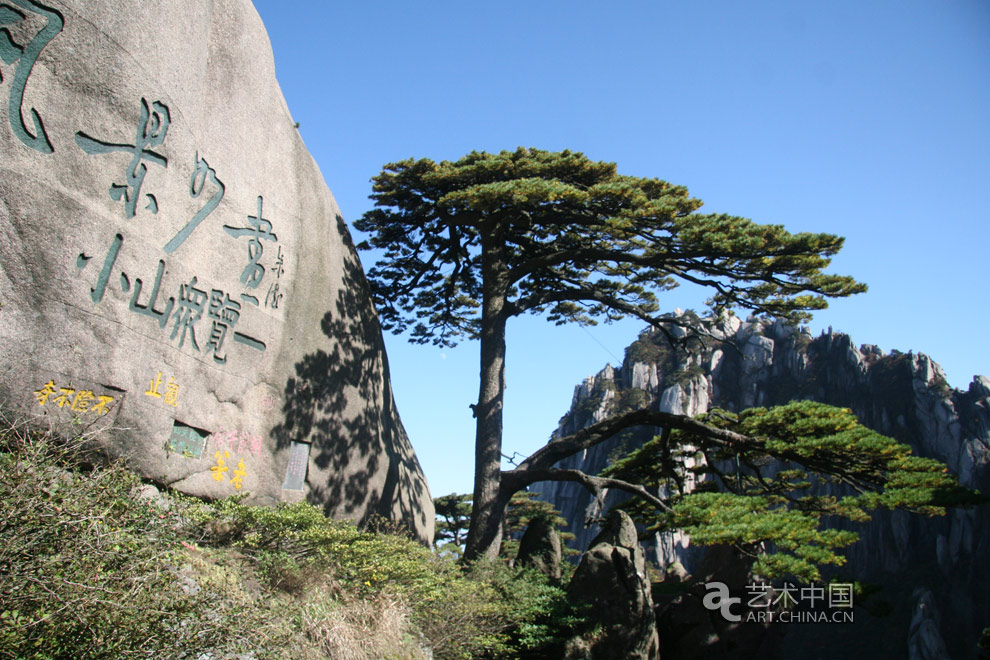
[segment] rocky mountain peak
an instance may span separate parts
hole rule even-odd
[[[943,369],[925,353],[885,351],[873,344],[856,345],[847,334],[829,329],[814,338],[808,329],[775,320],[752,318],[744,320],[732,315],[701,319],[691,311],[675,311],[668,331],[645,330],[626,350],[622,366],[605,368],[576,387],[571,409],[563,416],[555,435],[564,436],[614,414],[646,406],[666,412],[695,415],[716,407],[732,411],[783,404],[793,400],[812,400],[852,409],[864,425],[909,445],[920,455],[945,462],[963,485],[986,492],[990,489],[990,378],[976,375],[966,391],[949,387]],[[939,610],[945,639],[972,639],[988,623],[973,612],[990,611],[990,569],[984,559],[990,555],[990,523],[985,508],[955,510],[941,518],[922,518],[901,512],[879,512],[868,526],[858,530],[862,540],[848,550],[849,566],[859,579],[893,585],[906,603],[904,630],[911,621],[912,589],[932,592],[926,608]],[[584,549],[597,533],[596,526],[585,527],[584,521],[598,516],[591,497],[577,484],[545,482],[533,487],[562,511],[579,549]],[[558,464],[596,475],[609,463],[657,434],[658,428],[632,430]],[[661,568],[679,563],[692,570],[705,554],[679,531],[656,535],[646,552]],[[952,657],[970,657],[972,646],[957,642]],[[699,335],[691,335],[682,327],[691,323],[701,328]],[[612,493],[605,505],[623,501],[624,494]],[[894,652],[902,658],[907,649],[901,644]],[[931,567],[919,575],[918,566]]]

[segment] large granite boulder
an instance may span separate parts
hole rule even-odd
[[[406,524],[425,541],[433,535],[433,508],[425,479],[395,410],[380,330],[358,259],[334,199],[299,136],[275,78],[272,53],[264,26],[249,0],[145,1],[97,0],[1,0],[0,11],[0,235],[0,405],[8,413],[68,432],[100,431],[110,452],[123,457],[145,477],[206,498],[250,492],[248,501],[263,504],[304,499],[321,504],[329,515],[362,521],[377,514]]]
[[[560,537],[553,520],[544,516],[538,516],[531,521],[521,539],[515,563],[516,566],[533,568],[553,580],[560,580],[562,575],[562,550]]]
[[[582,558],[568,587],[568,597],[572,602],[590,604],[592,612],[602,627],[602,635],[585,645],[588,650],[579,652],[575,642],[568,650],[570,657],[597,660],[656,660],[659,656],[659,643],[653,609],[650,580],[647,574],[644,554],[640,545],[636,528],[628,514],[620,510],[614,510],[609,514],[602,531]]]

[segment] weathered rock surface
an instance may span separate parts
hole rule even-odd
[[[375,514],[406,523],[424,540],[432,536],[433,509],[426,482],[395,410],[380,330],[359,262],[335,201],[297,132],[275,78],[271,48],[259,16],[248,0],[151,1],[89,0],[11,0],[1,3],[0,60],[0,171],[0,401],[6,411],[67,431],[107,430],[109,448],[145,476],[198,496],[219,497],[241,492],[260,505],[305,498],[322,505],[328,514],[362,521]]]
[[[596,660],[656,660],[659,656],[659,645],[655,623],[649,579],[646,572],[645,558],[637,536],[636,528],[630,517],[623,511],[616,510],[610,513],[603,530],[582,557],[568,588],[568,597],[573,601],[593,604],[592,612],[603,627],[605,633],[589,645],[590,657]]]
[[[749,322],[730,317],[711,323],[711,334],[729,340],[735,347],[717,343],[675,352],[645,335],[627,349],[625,362],[619,369],[609,366],[577,387],[571,410],[562,419],[556,436],[568,435],[617,411],[621,402],[636,402],[670,412],[696,414],[714,406],[732,410],[781,404],[794,399],[809,399],[851,408],[865,425],[912,446],[917,454],[945,462],[964,485],[990,493],[990,379],[977,375],[966,391],[950,389],[940,367],[925,354],[884,352],[872,344],[856,348],[848,336],[830,331],[814,338],[805,330],[765,321]],[[894,609],[888,616],[874,618],[857,608],[858,623],[843,634],[850,639],[858,635],[872,658],[905,658],[917,588],[930,589],[934,608],[941,613],[939,631],[952,657],[973,658],[980,630],[990,624],[990,591],[990,515],[985,508],[956,510],[941,518],[925,518],[901,512],[877,512],[871,524],[857,527],[861,540],[848,549],[849,565],[856,579],[884,585],[884,598]],[[588,492],[574,483],[543,483],[532,486],[563,513],[580,549],[586,548],[598,529],[584,526],[585,519],[599,515]],[[706,553],[682,533],[660,534],[647,548],[648,557],[663,567],[678,561],[695,574]],[[657,429],[644,429],[637,435],[601,444],[557,464],[597,475],[614,453],[651,438]],[[802,648],[794,646],[802,636],[790,630],[779,657],[829,657],[829,645],[819,638]],[[626,499],[622,493],[612,493],[606,500],[607,506]]]
[[[682,590],[665,588],[672,578],[680,583],[683,567],[672,576],[668,570],[667,578],[655,591],[654,598],[661,657],[665,660],[729,660],[735,658],[763,658],[769,655],[767,626],[756,622],[732,622],[723,617],[720,611],[706,608],[704,602],[709,590],[705,587],[709,582],[718,581],[725,585],[730,597],[740,599],[734,609],[730,606],[730,613],[742,616],[741,604],[750,598],[746,587],[752,583],[751,561],[728,547],[716,546],[708,550],[694,580]]]
[[[945,642],[939,631],[940,627],[939,615],[931,592],[925,588],[914,594],[916,601],[914,613],[911,622],[908,641],[908,660],[950,660]]]
[[[560,537],[553,522],[545,517],[536,517],[531,521],[521,539],[515,565],[521,567],[527,567],[534,568],[554,580],[559,580],[561,576],[562,551]]]

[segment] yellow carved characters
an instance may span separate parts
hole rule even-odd
[[[231,467],[227,464],[231,457],[231,449],[240,454],[252,454],[256,457],[260,457],[262,453],[262,439],[260,435],[253,435],[243,431],[230,430],[226,431],[222,430],[211,435],[208,441],[212,440],[215,451],[216,464],[210,468],[213,478],[218,482],[227,482],[228,472],[231,472]],[[230,477],[229,482],[237,491],[242,488],[244,479],[248,474],[243,458],[238,458],[238,462]]]
[[[72,411],[83,413],[89,412],[99,416],[107,414],[110,410],[106,407],[114,401],[113,397],[105,395],[96,395],[92,390],[78,390],[74,388],[58,387],[53,380],[50,380],[39,389],[33,392],[40,406],[44,407],[47,403],[62,408],[68,407]]]
[[[229,459],[229,451],[225,451],[222,453],[219,451],[215,451],[215,456],[217,464],[211,467],[210,470],[213,474],[214,479],[219,482],[225,482],[226,478],[225,473],[230,469],[226,464],[226,460]]]
[[[216,465],[212,466],[210,470],[214,479],[219,482],[225,482],[227,479],[225,474],[230,469],[226,462],[230,457],[230,452],[225,450],[221,454],[220,450],[215,452]],[[242,458],[236,467],[230,480],[230,484],[237,490],[241,489],[243,482],[243,478],[248,475]]]
[[[156,376],[150,380],[149,386],[148,390],[143,393],[147,396],[154,397],[162,400],[165,405],[169,405],[176,408],[179,390],[179,385],[174,381],[174,377],[169,376],[168,381],[165,385],[165,390],[164,395],[161,391],[162,381],[162,372],[158,371]]]
[[[242,486],[242,482],[243,478],[247,475],[245,468],[243,458],[238,463],[237,469],[234,471],[234,475],[231,480],[231,484],[235,487],[234,488],[239,490]]]

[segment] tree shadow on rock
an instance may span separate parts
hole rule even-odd
[[[309,501],[322,507],[328,516],[351,518],[364,524],[377,514],[403,524],[422,539],[432,534],[432,504],[424,477],[394,405],[383,338],[366,277],[343,219],[337,214],[337,226],[345,247],[341,282],[330,308],[323,316],[319,327],[328,340],[325,347],[306,355],[294,365],[295,376],[288,379],[284,389],[284,420],[271,431],[279,449],[288,448],[292,441],[311,443],[309,472],[306,479],[310,486]]]

